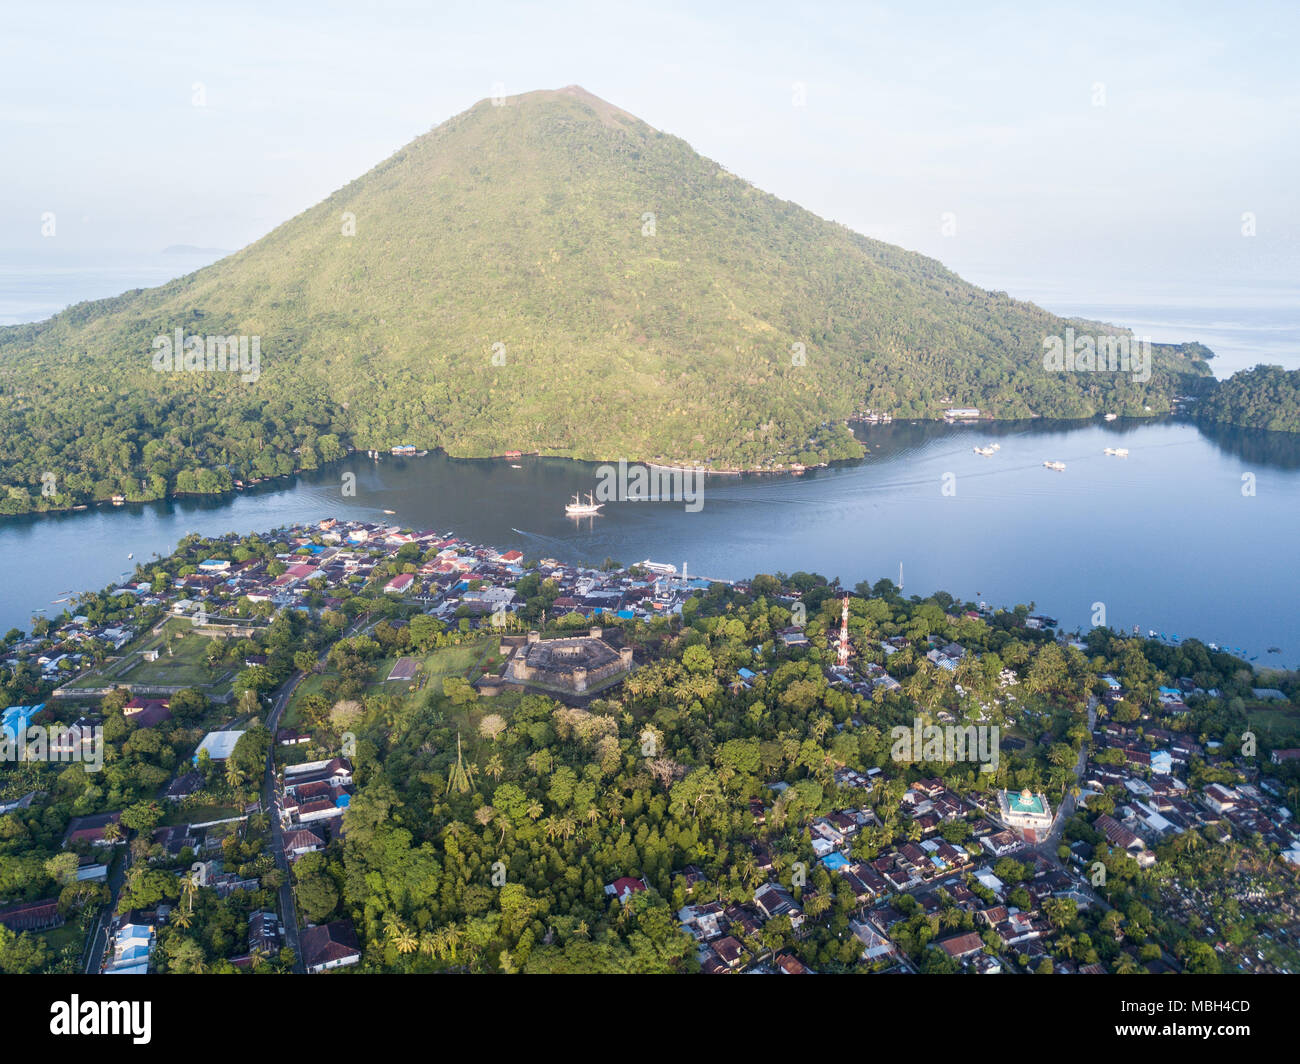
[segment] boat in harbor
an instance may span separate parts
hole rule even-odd
[[[590,515],[598,513],[604,504],[595,504],[593,495],[589,492],[586,504],[580,501],[579,495],[575,494],[572,502],[565,506],[566,515],[575,516]]]
[[[1066,467],[1065,463],[1059,461],[1045,460],[1043,464],[1044,467],[1055,471],[1064,471]]]

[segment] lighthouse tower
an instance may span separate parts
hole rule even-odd
[[[844,669],[848,666],[850,650],[850,644],[848,631],[849,597],[846,593],[842,600],[841,624],[838,645],[838,665]]]

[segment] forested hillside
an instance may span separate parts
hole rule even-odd
[[[1300,370],[1285,371],[1280,366],[1262,365],[1236,374],[1221,383],[1198,404],[1197,413],[1200,419],[1268,430],[1294,432],[1300,431]]]
[[[1206,368],[1196,349],[1160,348],[1151,380],[1140,385],[1127,373],[1054,373],[1043,370],[1043,339],[1067,328],[1102,335],[1109,327],[1060,319],[1035,306],[967,284],[934,260],[870,239],[757,189],[686,145],[575,87],[480,103],[421,137],[366,174],[235,255],[161,287],[76,306],[45,322],[0,330],[0,513],[63,506],[121,493],[132,499],[229,489],[232,481],[314,467],[345,449],[411,444],[471,457],[518,449],[572,457],[699,460],[734,468],[817,462],[861,453],[847,434],[825,429],[868,406],[901,417],[934,417],[945,405],[975,405],[999,418],[1159,412]],[[156,372],[154,342],[179,330],[185,335],[259,337],[261,358],[255,383],[234,372]]]

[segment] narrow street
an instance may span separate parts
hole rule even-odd
[[[108,942],[109,929],[113,921],[121,888],[124,883],[130,864],[130,853],[129,844],[124,842],[122,846],[121,861],[115,861],[109,873],[108,882],[110,890],[110,899],[100,911],[86,951],[83,957],[85,974],[98,974]]]
[[[300,974],[305,971],[300,945],[299,924],[293,892],[291,868],[284,851],[282,826],[278,805],[274,765],[276,745],[275,738],[281,717],[298,685],[308,674],[298,670],[285,682],[274,696],[267,723],[272,739],[265,770],[262,800],[262,806],[270,818],[271,850],[277,866],[283,876],[280,894],[281,913],[286,942],[295,954],[294,972]],[[367,619],[357,620],[344,634],[350,636],[358,634],[368,626]],[[327,655],[322,655],[317,661],[324,662]]]
[[[299,671],[290,678],[275,697],[267,725],[272,737],[272,744],[267,756],[263,792],[263,808],[270,818],[272,854],[283,877],[280,893],[281,912],[286,942],[295,954],[294,971],[301,974],[304,970],[299,940],[299,928],[293,892],[290,866],[284,852],[282,827],[278,807],[274,768],[275,746],[274,738],[280,718],[298,684],[306,674]]]

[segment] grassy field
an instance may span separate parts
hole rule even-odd
[[[168,813],[160,822],[163,826],[171,826],[195,823],[204,823],[232,818],[242,815],[242,809],[225,806],[193,807],[185,810],[175,809]]]
[[[211,637],[197,633],[189,620],[182,618],[169,618],[157,635],[151,632],[135,640],[117,661],[113,661],[68,685],[73,689],[96,688],[119,685],[132,686],[182,686],[203,688],[210,695],[220,694],[229,689],[235,671],[227,667],[210,668],[205,664]],[[159,650],[157,661],[147,662],[142,655],[149,650]],[[171,644],[170,654],[167,647],[170,638]]]
[[[51,952],[57,953],[69,945],[81,946],[86,935],[82,930],[76,919],[74,913],[74,918],[61,926],[40,933]]]
[[[1284,703],[1267,703],[1247,708],[1247,715],[1250,727],[1262,738],[1266,738],[1272,743],[1285,743],[1300,737],[1300,708]]]
[[[484,660],[499,653],[499,638],[492,637],[478,642],[445,648],[435,651],[426,657],[422,667],[427,680],[426,686],[436,683],[435,693],[442,694],[442,678],[449,676],[462,676],[472,683],[482,675]]]
[[[210,639],[197,633],[188,621],[174,618],[166,621],[161,632],[134,647],[140,654],[119,678],[124,683],[195,686],[214,684],[228,672],[229,668],[210,669],[206,664],[206,657],[211,645]],[[142,655],[148,650],[156,650],[160,653],[156,661],[146,662]]]
[[[499,660],[500,646],[499,638],[492,637],[433,651],[424,657],[416,678],[410,682],[388,681],[387,677],[400,655],[389,655],[377,661],[363,695],[383,694],[399,697],[409,694],[411,685],[422,691],[431,687],[435,694],[442,694],[442,679],[447,676],[462,676],[473,682],[481,676],[489,661]],[[314,694],[319,694],[326,678],[334,673],[308,675],[299,683],[280,723],[281,728],[291,729],[300,725],[298,706],[302,700]]]

